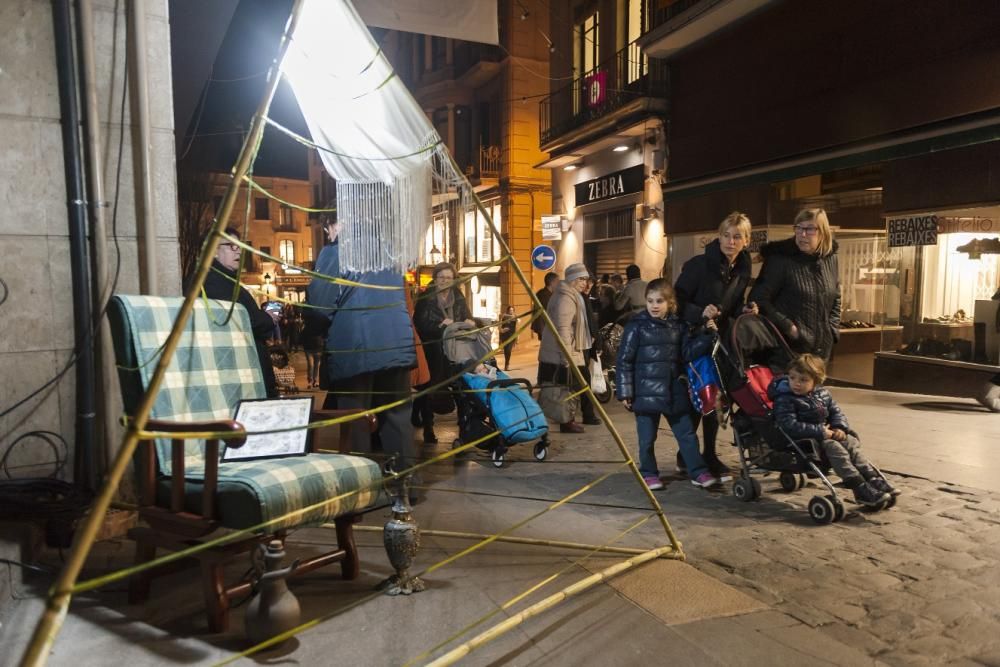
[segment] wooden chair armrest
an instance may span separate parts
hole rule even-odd
[[[196,431],[205,431],[221,433],[230,432],[233,437],[226,437],[227,447],[240,448],[246,441],[246,431],[242,424],[234,420],[176,421],[149,419],[146,424],[146,431],[158,431],[168,433],[182,433]],[[202,494],[202,516],[207,519],[214,518],[215,500],[218,478],[219,456],[219,438],[206,439],[204,456],[205,464]],[[184,453],[185,439],[175,438],[171,442],[171,493],[170,510],[175,513],[183,512],[185,475]],[[147,447],[141,456],[142,466],[140,485],[141,503],[148,506],[155,504],[155,453],[153,447]]]

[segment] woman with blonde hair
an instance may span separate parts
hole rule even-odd
[[[691,258],[683,266],[674,288],[678,304],[678,315],[693,327],[714,319],[720,332],[724,333],[735,319],[744,312],[757,312],[755,304],[746,304],[745,297],[751,276],[751,258],[747,249],[751,235],[751,223],[747,215],[735,210],[720,223],[718,230],[718,237],[706,245],[704,253]],[[730,469],[718,459],[716,452],[716,440],[719,424],[716,414],[712,413],[701,418],[703,450],[702,456],[710,471],[723,482],[732,478]],[[682,456],[678,451],[677,468],[682,471],[686,470]],[[698,415],[695,415],[694,426],[698,428]]]
[[[794,350],[800,353],[811,353],[828,362],[834,345],[839,339],[841,302],[837,248],[826,212],[820,207],[800,211],[794,221],[794,237],[766,244],[761,248],[764,264],[750,295],[750,299],[758,304],[760,311],[780,329]]]

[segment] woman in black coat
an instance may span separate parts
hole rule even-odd
[[[799,353],[810,353],[829,361],[834,344],[839,340],[841,302],[837,248],[826,213],[822,208],[802,210],[794,219],[795,238],[765,244],[762,248],[764,264],[749,298],[759,305],[761,312],[776,325],[786,338],[793,350]]]
[[[733,212],[723,220],[719,227],[719,237],[706,245],[704,254],[693,257],[685,263],[675,286],[680,316],[692,326],[700,325],[705,321],[714,319],[720,332],[724,333],[736,318],[744,312],[756,312],[754,305],[745,305],[745,295],[751,276],[751,259],[747,248],[751,235],[751,222],[744,213]],[[716,441],[719,424],[717,416],[714,412],[701,418],[702,428],[703,458],[712,473],[722,481],[731,480],[731,470],[717,458]],[[679,470],[684,464],[679,452],[677,460]],[[695,429],[697,429],[699,415],[695,415]]]
[[[419,335],[424,344],[424,350],[431,376],[430,385],[438,384],[450,377],[448,361],[443,353],[442,336],[446,327],[455,322],[466,321],[473,323],[467,303],[463,295],[453,285],[456,275],[456,271],[453,265],[443,261],[435,266],[432,273],[433,286],[417,301],[414,313],[414,324]],[[418,420],[423,426],[424,442],[430,444],[438,442],[433,430],[434,413],[430,402],[425,397],[414,401],[412,420],[415,424]]]

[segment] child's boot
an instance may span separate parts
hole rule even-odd
[[[867,482],[859,480],[859,484],[853,488],[854,498],[860,504],[869,507],[877,507],[890,499],[890,495],[885,492],[877,490],[874,486]]]
[[[868,484],[878,491],[889,494],[894,497],[901,495],[901,490],[889,483],[888,480],[882,477],[876,477],[868,481]]]

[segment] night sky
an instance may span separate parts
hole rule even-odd
[[[291,9],[292,0],[240,0],[215,59],[212,79],[199,86],[198,58],[204,64],[211,56],[210,50],[190,41],[198,38],[200,21],[223,20],[209,9],[199,9],[198,3],[171,0],[171,23],[172,47],[181,57],[174,56],[175,104],[179,109],[191,109],[191,121],[186,128],[177,128],[178,160],[216,171],[228,171],[235,162],[242,142],[241,130],[246,130],[265,90],[267,70],[276,54],[282,32]],[[273,129],[267,129],[254,169],[256,174],[306,179],[308,175],[307,149]],[[269,114],[275,121],[308,137],[306,126],[290,88],[283,82],[278,89]]]

